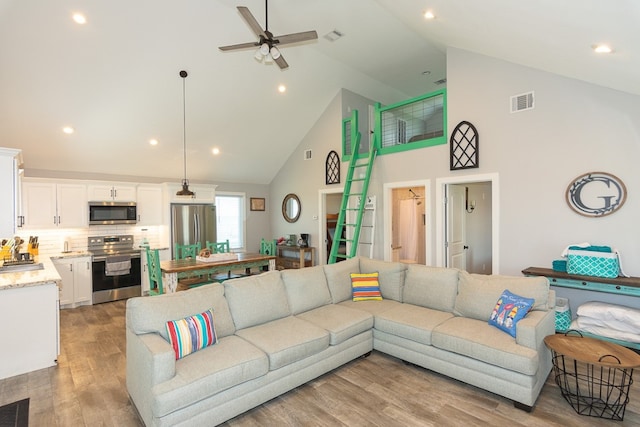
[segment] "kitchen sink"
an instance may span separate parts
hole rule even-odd
[[[13,273],[29,271],[41,270],[45,269],[42,263],[32,263],[30,264],[7,265],[0,267],[0,274],[5,273]]]

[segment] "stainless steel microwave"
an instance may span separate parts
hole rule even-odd
[[[89,202],[89,225],[101,225],[124,224],[137,224],[137,207],[135,202],[107,202]]]

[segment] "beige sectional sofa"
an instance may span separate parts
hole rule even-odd
[[[126,324],[127,350],[127,389],[134,405],[147,426],[199,426],[219,424],[373,350],[377,350],[503,396],[526,409],[533,405],[551,369],[551,357],[543,342],[544,337],[554,333],[554,296],[545,277],[534,278],[472,275],[459,270],[387,262],[363,258],[355,258],[335,264],[295,270],[275,271],[205,286],[174,294],[130,299],[127,303]],[[168,339],[166,322],[200,313],[213,308],[217,343],[177,360]],[[517,324],[516,338],[486,323],[503,289],[536,300],[533,310]],[[350,273],[378,272],[383,301],[352,301]]]

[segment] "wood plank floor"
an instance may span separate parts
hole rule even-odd
[[[504,426],[640,426],[640,386],[633,384],[623,423],[578,415],[562,397],[550,376],[533,410],[530,414],[514,408],[512,402],[501,397],[374,351],[370,357],[358,359],[319,378],[225,423],[225,427],[264,426]],[[0,406],[30,396],[30,427],[47,426],[102,426],[133,427],[142,426],[130,404],[125,385],[125,338],[124,327],[125,301],[104,304],[61,311],[61,353],[58,366],[6,379],[0,381]]]

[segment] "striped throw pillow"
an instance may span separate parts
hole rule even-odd
[[[352,295],[353,301],[382,300],[382,298],[378,281],[378,272],[373,273],[351,273],[352,291]]]
[[[206,347],[215,344],[217,340],[213,318],[213,308],[202,313],[179,320],[169,321],[166,324],[170,342],[174,350],[175,356],[177,360]]]

